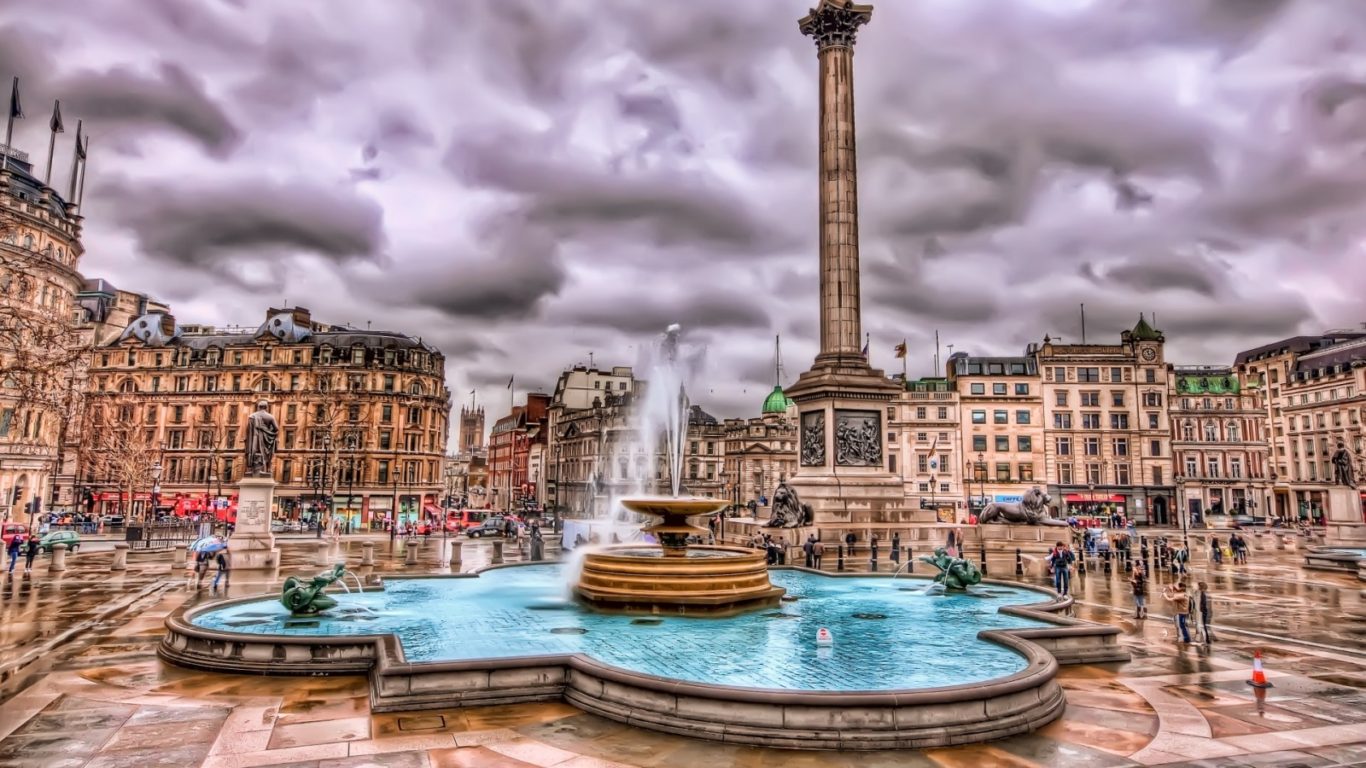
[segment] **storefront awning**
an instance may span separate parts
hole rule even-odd
[[[1126,497],[1122,495],[1101,493],[1086,493],[1084,494],[1069,494],[1065,495],[1064,500],[1069,503],[1125,503]]]

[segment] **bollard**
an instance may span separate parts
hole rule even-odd
[[[844,545],[838,545],[837,550],[837,571],[844,571]]]
[[[462,555],[463,543],[457,540],[451,540],[448,542],[449,550],[449,554],[448,559],[451,572],[460,572],[462,567]]]
[[[1146,535],[1145,536],[1140,537],[1140,552],[1141,558],[1144,562],[1146,568],[1150,563],[1150,554],[1148,542]]]
[[[324,540],[319,540],[316,545],[315,565],[320,566],[327,566],[330,562],[329,552],[330,548],[330,544]]]
[[[908,573],[914,573],[915,561],[913,554],[911,545],[907,545],[906,550],[906,569]]]
[[[1087,565],[1086,551],[1084,546],[1078,550],[1077,565],[1078,563],[1078,575],[1085,575],[1087,572],[1086,564]]]
[[[362,544],[362,557],[361,566],[373,566],[375,563],[374,556],[375,542],[371,541],[364,541]]]
[[[1104,575],[1111,575],[1112,571],[1111,558],[1111,550],[1106,550],[1102,553],[1103,557]]]
[[[172,571],[183,570],[188,569],[187,552],[187,544],[176,544],[174,549]]]
[[[410,544],[405,547],[405,559],[404,564],[407,566],[416,565],[419,552],[418,547]]]
[[[1126,547],[1124,550],[1124,569],[1126,573],[1132,572],[1133,566],[1130,548]]]
[[[114,558],[111,567],[111,571],[127,570],[127,558],[129,546],[126,542],[118,542],[114,544]]]
[[[504,554],[503,550],[504,541],[496,538],[492,543],[493,552],[491,562],[493,564],[500,564],[504,562]]]
[[[1022,555],[1022,550],[1018,548],[1015,551],[1015,574],[1018,576],[1024,576],[1024,571]]]
[[[980,569],[981,573],[984,577],[988,575],[988,569],[984,542],[981,542],[979,553],[980,557]]]
[[[870,574],[878,571],[878,563],[876,550],[875,549],[870,552],[869,569]]]
[[[54,544],[51,550],[51,555],[52,559],[49,568],[49,572],[58,572],[66,570],[66,563],[67,545],[63,543]]]
[[[890,553],[891,562],[895,565],[899,566],[901,559],[901,550],[900,546],[893,546]]]

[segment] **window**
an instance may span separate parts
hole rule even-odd
[[[1162,455],[1162,444],[1160,440],[1152,440],[1150,443],[1150,448],[1149,455],[1154,457]]]
[[[1129,456],[1129,440],[1126,438],[1114,438],[1112,447],[1114,455],[1119,456]]]
[[[1054,428],[1059,429],[1072,429],[1072,415],[1070,412],[1054,413]]]
[[[1115,482],[1119,485],[1130,485],[1130,465],[1126,463],[1120,463],[1115,465]]]
[[[1144,395],[1144,403],[1145,407],[1161,407],[1162,403],[1162,396],[1160,392],[1146,392]]]
[[[177,376],[175,379],[175,392],[187,392],[189,389],[189,376]]]
[[[1088,483],[1093,485],[1103,483],[1102,476],[1101,465],[1097,463],[1086,464],[1087,479]]]
[[[1018,479],[1022,482],[1026,483],[1034,481],[1034,468],[1032,463],[1023,463],[1018,465]]]
[[[1123,369],[1116,367],[1112,367],[1110,370],[1110,382],[1119,382],[1123,380]]]
[[[930,490],[930,483],[919,483],[918,490],[923,493],[928,493]]]
[[[924,432],[916,432],[916,440],[919,442],[924,442],[928,441],[928,433]]]
[[[379,434],[379,448],[382,450],[390,450],[392,446],[392,430],[382,430]]]
[[[389,482],[389,472],[390,470],[389,461],[385,460],[380,460],[378,463],[378,482],[382,484]]]
[[[971,413],[971,420],[973,424],[986,424],[986,414],[985,410],[973,410]]]
[[[1018,396],[1027,396],[1029,393],[1029,385],[1025,383],[1018,383],[1014,385],[1014,394]]]
[[[997,463],[995,466],[995,480],[1002,482],[1009,482],[1011,479],[1011,465],[1007,463]]]
[[[1091,407],[1096,408],[1100,407],[1100,392],[1098,391],[1080,391],[1080,403],[1082,407]]]
[[[281,480],[286,483],[292,482],[292,474],[293,462],[289,459],[283,459],[281,467]]]
[[[995,450],[998,452],[1008,452],[1010,449],[1009,445],[1010,441],[1008,436],[1004,435],[997,435],[995,438]]]
[[[385,374],[383,377],[383,392],[395,392],[395,376],[391,374]]]
[[[265,346],[262,351],[262,360],[263,364],[270,364],[273,360],[273,347]]]
[[[1083,447],[1083,453],[1088,456],[1100,456],[1100,442],[1098,437],[1088,437],[1083,439],[1082,443]]]
[[[987,439],[985,435],[974,435],[972,438],[972,451],[983,452],[987,449]]]
[[[1242,478],[1242,457],[1230,457],[1229,467],[1230,477],[1235,479]]]
[[[1129,429],[1129,414],[1125,413],[1111,413],[1111,428],[1125,430]]]
[[[1017,436],[1017,450],[1021,452],[1032,452],[1032,438],[1028,436]]]
[[[1148,413],[1148,429],[1159,429],[1159,414],[1155,413]]]
[[[185,419],[185,406],[181,405],[175,405],[173,408],[172,422],[177,424],[184,423]]]
[[[1112,407],[1124,407],[1125,404],[1124,391],[1111,391],[1111,401]]]
[[[1064,407],[1068,405],[1068,390],[1059,390],[1055,392],[1055,405]]]
[[[1071,438],[1065,437],[1060,437],[1055,440],[1057,454],[1061,456],[1069,456],[1072,452]]]
[[[383,404],[381,410],[381,423],[391,423],[393,415],[393,406],[390,404]]]
[[[889,462],[889,472],[895,473],[898,472],[897,465],[897,455],[893,453],[888,454]]]
[[[1220,469],[1219,462],[1217,457],[1208,457],[1207,464],[1208,477],[1217,478],[1220,476]]]
[[[948,413],[948,407],[939,407],[937,410],[937,418],[940,420],[944,420],[949,418]]]
[[[284,449],[293,449],[295,446],[295,430],[287,429],[283,431],[284,439]]]
[[[993,413],[993,422],[997,424],[1005,424],[1009,423],[1008,416],[1008,412],[1005,410],[995,410]]]
[[[0,437],[8,436],[14,420],[15,409],[11,408],[7,408],[0,412]]]
[[[176,429],[167,431],[167,447],[170,449],[180,449],[185,447],[185,430],[181,429]]]
[[[1017,410],[1015,413],[1015,424],[1031,424],[1030,411],[1026,410]]]
[[[1077,370],[1077,381],[1084,383],[1096,383],[1100,381],[1099,370],[1101,369],[1094,367],[1079,367]]]
[[[917,471],[920,473],[928,473],[928,456],[923,454],[918,456],[917,463]]]
[[[940,483],[939,488],[940,493],[948,493],[950,489],[949,483]]]
[[[363,365],[365,361],[365,351],[363,347],[358,345],[352,348],[351,362],[355,365]]]
[[[1231,442],[1240,442],[1240,431],[1238,423],[1234,422],[1229,422],[1226,426],[1227,440]]]
[[[1152,486],[1162,486],[1164,477],[1161,467],[1151,467]]]
[[[1004,383],[993,383],[993,395],[999,396],[1003,396],[1007,394],[1007,385]]]
[[[1062,464],[1057,467],[1059,479],[1059,483],[1063,485],[1071,485],[1073,482],[1073,468],[1071,464]]]
[[[1188,456],[1184,461],[1186,477],[1195,477],[1198,473],[1198,464],[1196,458],[1192,456]]]
[[[299,389],[300,381],[300,376],[297,374],[291,374],[289,382],[289,391],[296,391]]]
[[[927,409],[924,407],[917,407],[915,411],[915,418],[918,420],[925,420],[927,417]]]
[[[285,421],[288,422],[294,422],[297,418],[297,405],[292,403],[287,406],[286,410]]]
[[[1082,413],[1082,429],[1101,429],[1101,414],[1097,413]]]
[[[982,383],[972,383],[970,386],[970,394],[977,395],[981,395],[985,394],[985,385]]]
[[[218,375],[206,375],[204,378],[204,390],[207,392],[216,392],[218,387]]]
[[[1204,440],[1208,442],[1218,442],[1217,428],[1215,424],[1211,422],[1204,423]]]
[[[1155,369],[1148,368],[1144,371],[1146,383],[1156,383],[1156,373]]]

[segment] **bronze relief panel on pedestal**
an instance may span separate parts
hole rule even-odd
[[[881,415],[879,411],[856,410],[835,410],[835,464],[839,466],[862,467],[881,467],[883,462],[881,423]]]
[[[800,459],[801,466],[824,466],[826,462],[825,419],[825,414],[823,410],[803,412],[801,418]]]

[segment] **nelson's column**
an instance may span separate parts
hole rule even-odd
[[[853,57],[856,31],[870,19],[872,7],[847,0],[824,0],[798,23],[802,33],[815,39],[819,64],[819,173],[820,351],[812,366],[787,391],[800,411],[799,467],[790,484],[813,509],[814,526],[837,536],[847,529],[866,530],[869,525],[911,522],[911,512],[903,510],[903,484],[888,468],[884,441],[888,403],[899,393],[899,386],[871,367],[861,350],[857,176],[855,139]]]

